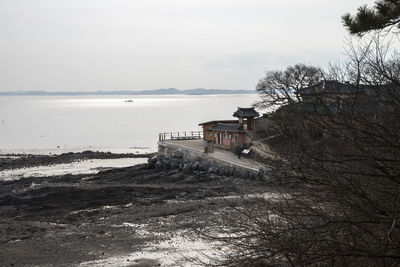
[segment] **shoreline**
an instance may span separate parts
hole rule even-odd
[[[87,151],[108,153],[119,154],[139,154],[150,153],[154,153],[158,150],[156,148],[144,147],[135,147],[137,146],[129,147],[95,147],[90,146],[86,147],[68,147],[48,148],[0,148],[0,156],[5,155],[19,154],[20,155],[58,155],[68,153],[81,153]]]
[[[112,159],[135,158],[148,158],[153,156],[157,153],[117,153],[105,152],[91,151],[87,150],[82,152],[70,152],[59,154],[52,154],[48,155],[40,154],[17,154],[13,153],[9,154],[0,154],[0,171],[13,169],[17,169],[30,167],[41,166],[47,166],[51,165],[69,163],[86,160],[103,159]]]
[[[203,239],[195,234],[193,230],[202,221],[208,228],[218,224],[221,212],[229,212],[232,208],[229,199],[233,196],[237,196],[260,190],[262,182],[223,176],[199,170],[189,174],[176,170],[153,169],[147,164],[139,164],[130,167],[112,168],[88,174],[70,174],[43,176],[29,176],[16,180],[0,181],[0,261],[9,266],[32,265],[83,266],[108,266],[113,263],[123,266],[142,264],[174,266],[175,262],[185,266],[192,266],[193,262],[187,261],[187,257],[213,254],[218,245]],[[121,157],[127,155],[99,152],[84,152],[49,156],[37,155],[23,156],[46,166],[49,158],[62,159],[74,159],[82,162],[82,157]],[[28,164],[14,159],[14,166],[22,168]],[[241,201],[247,203],[244,198],[234,197],[233,202]],[[186,246],[193,243],[202,245],[198,248]],[[168,245],[172,242],[178,243],[173,246]],[[149,156],[133,154],[129,156]]]

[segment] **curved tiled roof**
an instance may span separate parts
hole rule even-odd
[[[258,117],[259,115],[259,113],[252,108],[242,108],[238,107],[238,110],[232,115],[235,117],[249,118]]]
[[[236,123],[238,122],[237,118],[236,120],[217,120],[204,122],[199,124],[199,126],[214,124],[221,123]]]

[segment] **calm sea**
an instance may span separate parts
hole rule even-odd
[[[47,96],[24,96],[0,97],[0,149],[46,149],[61,148],[65,149],[99,147],[122,148],[142,147],[155,148],[158,140],[158,132],[202,130],[197,124],[206,121],[220,119],[233,119],[232,114],[238,106],[247,107],[254,103],[258,95],[253,95],[218,95],[196,96],[183,95],[175,96]],[[126,100],[134,100],[127,103]]]

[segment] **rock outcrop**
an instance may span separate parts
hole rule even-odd
[[[215,160],[211,160],[206,158],[188,159],[183,157],[183,153],[179,151],[174,151],[169,158],[163,155],[154,156],[148,160],[148,169],[153,169],[154,168],[160,170],[179,170],[187,174],[195,172],[207,172],[210,174],[229,177],[234,177],[246,179],[250,179],[265,180],[264,172],[262,169],[255,171],[243,167],[230,165],[229,166],[220,164]]]

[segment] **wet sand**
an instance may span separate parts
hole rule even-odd
[[[162,170],[148,169],[147,163],[130,167],[116,168],[89,174],[61,175],[38,177],[24,177],[17,180],[0,181],[0,261],[5,266],[160,266],[193,265],[186,257],[194,257],[220,249],[217,244],[208,243],[202,240],[192,231],[199,221],[212,223],[218,219],[221,211],[229,208],[229,203],[217,200],[221,197],[236,195],[259,190],[261,182],[244,180],[230,177],[223,177],[203,172],[184,174],[177,170]],[[88,156],[92,158],[119,157],[108,153],[95,155],[87,152],[87,156],[75,152],[57,159],[44,158],[31,155],[29,160],[18,158],[1,158],[2,168],[16,168],[69,162]]]

